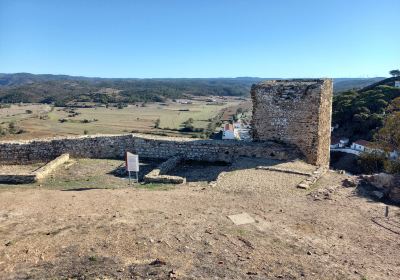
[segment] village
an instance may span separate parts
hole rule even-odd
[[[358,156],[364,153],[371,154],[375,154],[382,155],[387,158],[391,160],[398,160],[400,153],[399,151],[392,147],[385,150],[379,147],[376,143],[360,139],[350,143],[348,138],[340,138],[332,136],[330,146],[331,152],[339,152],[357,155]],[[335,129],[332,127],[332,131]]]

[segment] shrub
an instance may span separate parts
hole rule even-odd
[[[160,119],[159,118],[155,121],[154,128],[159,128],[160,124]]]
[[[384,168],[387,173],[396,174],[400,174],[400,160],[386,160],[384,164]]]
[[[362,153],[359,158],[359,164],[362,169],[363,173],[369,174],[381,172],[384,170],[384,166],[386,159],[384,154],[380,153],[373,152],[371,153]]]
[[[7,134],[7,131],[0,126],[0,136],[3,136]]]

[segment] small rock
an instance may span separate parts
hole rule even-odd
[[[174,270],[170,270],[172,271],[169,271],[169,278],[172,279],[176,279],[177,277],[177,276]]]
[[[309,187],[309,185],[305,183],[301,183],[297,185],[297,188],[304,189],[308,189]]]
[[[357,182],[353,179],[348,179],[348,178],[342,181],[342,186],[347,187],[355,187],[357,186]]]
[[[307,255],[311,255],[312,254],[310,250],[309,252],[308,250]]]
[[[150,263],[150,265],[157,266],[167,265],[166,264],[166,262],[157,258],[157,259]]]

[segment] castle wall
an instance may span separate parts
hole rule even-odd
[[[126,151],[138,154],[142,158],[146,158],[167,159],[174,156],[180,156],[185,160],[195,160],[212,162],[219,161],[229,162],[241,156],[269,158],[283,160],[289,160],[297,158],[301,155],[295,147],[266,141],[258,142],[229,141],[217,140],[201,140],[190,138],[166,137],[132,134],[126,134],[124,135],[111,135],[83,136],[23,141],[6,141],[0,142],[0,163],[5,164],[23,164],[37,162],[41,162],[53,159],[62,154],[67,153],[72,157],[79,158],[115,158],[122,159]]]
[[[308,163],[321,166],[329,166],[329,154],[332,102],[332,80],[328,79],[312,79],[308,80],[300,79],[298,80],[276,80],[263,82],[253,86],[251,90],[251,94],[253,102],[253,116],[252,123],[254,140],[263,141],[269,140],[296,145],[304,155]]]

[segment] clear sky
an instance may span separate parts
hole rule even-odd
[[[0,0],[0,73],[25,72],[109,77],[220,77],[255,76],[262,77],[359,77],[388,76],[388,70],[400,68],[400,0],[133,0],[129,1],[117,0]]]

